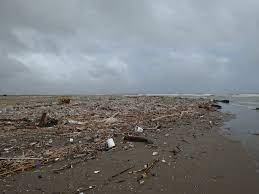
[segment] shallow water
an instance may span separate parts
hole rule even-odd
[[[255,108],[259,108],[259,94],[224,94],[220,95],[204,94],[170,94],[169,96],[180,96],[185,97],[198,98],[203,97],[201,98],[216,99],[229,99],[231,104],[225,104],[221,103],[223,112],[229,112],[235,115],[236,117],[225,123],[223,133],[226,134],[228,138],[232,140],[241,142],[243,146],[248,152],[256,162],[257,166],[257,171],[259,174],[259,111],[254,110]]]
[[[248,96],[250,97],[244,96],[245,97],[237,96],[232,96],[228,98],[231,100],[231,104],[221,104],[223,109],[221,110],[224,112],[229,112],[235,114],[235,118],[225,123],[224,128],[229,129],[229,133],[228,137],[234,140],[240,141],[244,147],[248,152],[258,163],[259,161],[259,111],[253,110],[259,106],[258,96]]]

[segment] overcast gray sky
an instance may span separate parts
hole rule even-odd
[[[259,0],[219,0],[215,1],[201,0],[76,0],[69,1],[61,0],[0,0],[0,92],[9,93],[37,94],[66,93],[129,93],[207,92],[258,92],[259,79]]]

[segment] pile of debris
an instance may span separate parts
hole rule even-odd
[[[17,97],[19,102],[14,105],[0,104],[0,177],[11,175],[15,173],[40,167],[52,163],[64,160],[89,159],[94,159],[99,151],[105,151],[116,146],[112,138],[120,136],[125,141],[139,141],[147,143],[153,143],[148,139],[144,135],[150,131],[155,132],[174,125],[176,126],[196,120],[210,124],[212,115],[217,109],[214,102],[202,99],[188,99],[176,97],[151,97],[137,96],[133,97],[117,96],[81,96],[61,100],[54,97],[25,97],[21,98]]]

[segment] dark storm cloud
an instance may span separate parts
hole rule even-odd
[[[133,0],[129,1],[113,0],[109,1],[93,0],[77,0],[73,1],[53,0],[36,1],[32,0],[22,1],[18,0],[0,1],[0,87],[1,91],[21,93],[87,93],[158,92],[208,92],[231,91],[257,91],[259,82],[258,76],[259,68],[258,34],[259,30],[259,4],[256,0],[240,1],[229,0],[225,1],[185,0],[181,1],[171,0],[157,1],[145,0],[141,1]]]

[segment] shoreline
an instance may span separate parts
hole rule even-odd
[[[225,114],[214,110],[207,110],[208,102],[205,100],[175,98],[171,97],[138,97],[134,98],[116,97],[107,100],[106,98],[93,97],[93,98],[78,102],[74,100],[73,104],[87,102],[91,102],[96,101],[101,106],[113,102],[111,107],[118,110],[113,110],[110,112],[116,112],[121,109],[120,116],[116,119],[123,120],[125,114],[124,109],[133,110],[136,112],[138,117],[127,117],[127,122],[133,122],[127,127],[126,125],[120,128],[118,123],[115,133],[113,130],[113,137],[116,144],[116,148],[106,151],[98,151],[94,160],[74,160],[67,158],[58,162],[43,166],[39,168],[9,176],[0,178],[0,188],[3,192],[10,193],[16,192],[49,193],[57,192],[78,193],[81,191],[85,193],[136,193],[140,192],[151,193],[233,193],[259,193],[259,186],[257,186],[258,176],[255,171],[255,164],[242,147],[240,143],[234,142],[219,134],[219,128],[223,126],[223,122],[228,119]],[[126,131],[122,133],[123,128],[132,128],[137,125],[143,125],[144,133],[140,135],[153,140],[154,144],[149,145],[142,142],[132,143],[122,141],[123,137],[126,133],[137,134],[131,131]],[[150,130],[144,128],[151,127],[156,127],[158,123],[145,122],[152,117],[157,118],[163,111],[163,115],[168,115],[167,109],[171,106],[175,107],[179,106],[177,110],[181,110],[181,114],[175,118],[163,118],[160,122],[161,127]],[[132,174],[128,174],[129,171],[143,168],[145,164],[149,164],[157,158],[159,161],[145,178],[141,177],[141,173]],[[57,173],[53,173],[53,169],[59,169],[65,165],[73,163],[73,168],[70,167]],[[1,131],[1,141],[6,143],[11,139],[3,136],[7,131]],[[156,116],[152,115],[153,108],[160,113]],[[52,131],[49,129],[36,129],[47,132]],[[108,114],[110,110],[103,109],[103,113]],[[132,169],[117,175],[117,174],[132,167]],[[17,130],[15,135],[19,135],[19,130]],[[25,130],[24,133],[29,133],[29,130]],[[73,109],[73,105],[67,105]],[[58,140],[53,138],[54,142]],[[166,107],[162,106],[167,103]],[[117,177],[113,177],[116,173]]]

